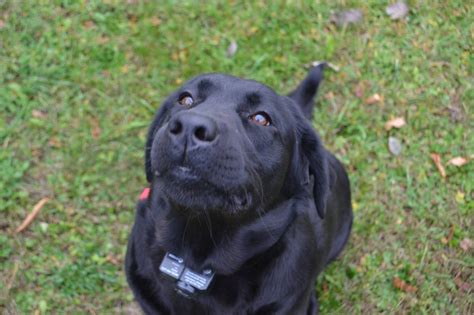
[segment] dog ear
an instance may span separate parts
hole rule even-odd
[[[147,182],[151,183],[153,176],[151,166],[151,149],[152,145],[156,132],[163,124],[167,116],[167,113],[170,107],[167,101],[160,108],[157,112],[153,121],[148,131],[145,148],[145,171]]]
[[[300,124],[299,135],[301,150],[303,158],[306,159],[304,165],[308,165],[309,169],[309,175],[312,175],[314,179],[313,186],[313,195],[316,208],[319,216],[323,219],[325,216],[326,205],[330,189],[329,188],[330,184],[327,153],[324,148],[319,137],[307,121],[305,121]]]
[[[303,80],[295,90],[287,95],[292,99],[298,104],[302,111],[305,117],[310,120],[312,119],[312,115],[314,100],[320,84],[323,79],[323,71],[326,66],[325,61],[311,68],[304,80]]]

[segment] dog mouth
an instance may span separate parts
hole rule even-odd
[[[164,179],[171,184],[181,183],[182,184],[189,184],[195,182],[201,182],[205,181],[192,167],[183,165],[177,165],[165,171],[161,170],[154,170],[154,174],[155,178]]]
[[[227,190],[220,186],[215,184],[208,180],[192,167],[187,165],[177,165],[163,173],[155,171],[155,175],[161,184],[161,189],[171,200],[188,209],[201,210],[199,209],[214,210],[221,212],[225,209],[227,213],[234,214],[249,209],[252,205],[253,195],[252,190],[244,187],[234,187],[233,189]]]
[[[202,177],[198,176],[194,170],[187,166],[177,166],[171,170],[171,174],[175,177],[180,180],[191,181],[199,181]]]
[[[232,203],[234,204],[237,209],[243,209],[247,208],[249,204],[250,204],[252,199],[252,195],[248,193],[245,194],[241,196],[237,195],[232,196],[231,199]]]

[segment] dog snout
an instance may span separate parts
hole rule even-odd
[[[216,123],[212,118],[195,113],[182,113],[171,119],[168,126],[168,131],[170,136],[176,144],[183,146],[187,146],[188,151],[190,148],[208,145],[212,143],[216,140],[218,133],[218,128]]]

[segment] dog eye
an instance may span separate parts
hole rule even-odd
[[[249,116],[249,119],[253,121],[255,123],[262,126],[268,126],[271,124],[271,120],[268,114],[264,112],[259,112]]]
[[[178,99],[178,103],[186,107],[189,107],[193,105],[194,101],[194,100],[190,94],[186,92],[180,95]]]

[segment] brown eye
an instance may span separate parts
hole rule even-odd
[[[249,115],[249,119],[253,121],[255,123],[262,126],[268,126],[272,123],[268,114],[264,112],[259,112],[250,116]]]
[[[178,100],[179,104],[184,105],[182,106],[188,107],[192,106],[194,102],[194,100],[190,94],[188,93],[185,93],[181,94]]]

